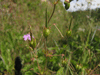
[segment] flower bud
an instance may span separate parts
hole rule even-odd
[[[66,66],[68,62],[65,60],[67,59],[63,60],[62,61],[62,66]]]
[[[33,48],[33,50],[36,46],[36,39],[34,38],[33,40],[29,42],[29,46]]]
[[[50,33],[50,29],[45,28],[43,31],[43,35],[46,39],[48,37]]]
[[[71,36],[72,32],[71,30],[67,30],[66,33],[67,36]]]
[[[82,66],[77,64],[76,67],[78,70],[82,69]]]
[[[64,4],[65,4],[65,8],[66,10],[69,9],[70,5],[70,3],[65,1]]]

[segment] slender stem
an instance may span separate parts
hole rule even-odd
[[[69,30],[70,30],[72,23],[73,17],[71,17],[70,21]]]
[[[48,23],[49,23],[55,11],[56,4],[60,1],[58,0],[54,3],[54,6],[53,11],[48,21]]]
[[[46,23],[45,21],[45,26],[47,29],[47,7],[46,10],[45,17],[46,21],[45,19]]]
[[[46,39],[46,68],[47,66],[47,37]]]
[[[64,37],[56,25],[54,23],[54,25],[60,34],[63,39]]]
[[[44,45],[45,50],[45,54],[46,60],[44,70],[43,75],[45,71],[46,71],[47,65],[47,44],[46,46],[47,42],[47,38],[45,38]]]
[[[53,13],[52,11],[52,13],[47,23],[47,8],[46,9],[46,15],[45,13],[46,17],[45,15],[46,19],[46,25],[45,23],[47,29],[47,24],[48,22],[49,23],[55,11],[56,4],[60,1],[58,0],[54,3]],[[45,52],[46,60],[45,67],[44,71],[46,71],[47,65],[47,37],[45,40],[45,46],[44,44],[45,48]]]
[[[66,73],[65,71],[66,75],[67,75],[68,71],[70,67],[69,68],[71,59],[72,52],[69,57],[69,58],[67,66]]]
[[[52,13],[48,21],[48,23],[49,23],[53,15],[55,10],[56,4],[54,4],[53,12]]]
[[[39,71],[41,72],[41,67],[39,66],[38,59],[37,62],[37,63]],[[36,58],[37,59],[37,55]]]
[[[92,71],[92,73],[91,71],[89,75],[92,75],[95,69],[98,68],[98,64]]]
[[[30,32],[31,42],[32,40],[32,36],[31,25],[30,27]]]

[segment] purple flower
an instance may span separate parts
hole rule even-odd
[[[27,41],[25,40],[30,40],[31,42],[31,39],[30,34],[27,34],[23,36],[24,40]],[[34,36],[31,37],[34,38]]]

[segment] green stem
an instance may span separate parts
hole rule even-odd
[[[49,23],[55,11],[56,4],[60,1],[58,0],[54,3],[54,6],[53,11],[48,21],[48,23]]]
[[[69,68],[70,64],[71,58],[72,53],[70,53],[68,62],[67,67],[65,74],[67,75],[68,71],[70,67]]]
[[[31,25],[30,27],[30,32],[31,42],[32,40],[32,36]]]
[[[46,21],[45,19],[46,23],[45,21],[45,26],[47,29],[47,7],[46,10],[45,17]]]
[[[47,38],[46,37],[44,44],[45,42],[44,48],[45,46],[45,53],[46,61],[44,71],[45,73],[47,66],[47,44],[46,46],[47,42]]]
[[[69,30],[70,30],[72,23],[73,16],[70,21]]]

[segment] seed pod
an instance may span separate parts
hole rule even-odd
[[[72,32],[71,30],[67,30],[66,33],[67,36],[71,36]]]
[[[77,64],[76,67],[76,69],[80,70],[81,68],[82,70],[82,66]]]
[[[70,3],[65,1],[64,4],[65,4],[65,8],[66,10],[69,9],[70,5]]]
[[[33,48],[33,50],[36,46],[36,39],[34,38],[33,40],[29,42],[29,46]]]
[[[45,28],[43,31],[43,35],[46,39],[48,37],[50,33],[50,29]]]
[[[62,63],[63,66],[66,66],[67,65],[67,61],[65,60],[63,60]]]

